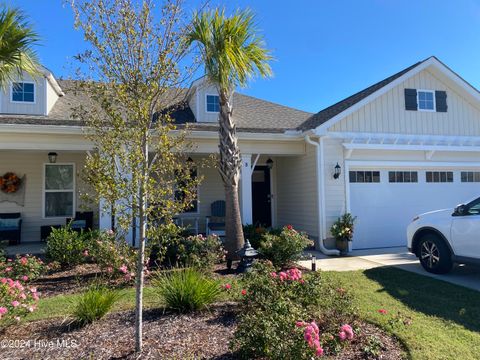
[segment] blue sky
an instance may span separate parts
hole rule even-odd
[[[480,88],[480,0],[334,0],[299,0],[293,1],[275,0],[231,0],[225,1],[211,0],[212,5],[227,4],[227,10],[239,7],[250,7],[257,15],[258,24],[264,35],[267,45],[273,52],[275,60],[272,64],[274,76],[267,80],[258,79],[240,92],[307,111],[316,112],[410,65],[431,55],[435,55],[477,88]],[[20,7],[26,12],[42,39],[42,46],[37,49],[42,63],[53,71],[57,77],[72,75],[71,68],[72,56],[84,48],[82,35],[73,29],[73,17],[70,7],[63,5],[63,0],[9,0],[8,3]]]

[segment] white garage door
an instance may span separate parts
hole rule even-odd
[[[350,208],[353,215],[357,216],[357,220],[354,234],[353,249],[361,249],[400,246],[406,246],[406,227],[415,215],[434,210],[448,208],[453,208],[458,204],[470,199],[480,196],[480,170],[438,169],[381,169],[351,168],[349,173],[350,201]]]

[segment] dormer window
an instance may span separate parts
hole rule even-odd
[[[32,82],[13,82],[11,89],[11,102],[30,103],[35,103],[35,84]]]
[[[217,95],[206,95],[206,111],[209,112],[213,112],[217,113],[220,111],[219,96]]]
[[[434,91],[424,90],[417,90],[417,96],[418,110],[423,111],[435,111],[435,96]]]

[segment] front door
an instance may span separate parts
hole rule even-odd
[[[270,175],[270,169],[266,166],[256,166],[252,175],[252,187],[253,223],[267,227],[271,227],[271,198]]]

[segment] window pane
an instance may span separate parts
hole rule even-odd
[[[426,182],[432,182],[433,178],[432,180],[432,172],[426,172]]]
[[[210,112],[219,112],[220,108],[219,103],[219,96],[213,95],[207,95],[207,111]]]
[[[396,181],[395,174],[395,172],[391,171],[389,173],[389,182],[392,183]]]
[[[45,195],[45,217],[66,217],[73,216],[73,192],[46,192]]]
[[[48,164],[50,165],[46,165],[45,174],[45,190],[73,190],[73,165],[52,165]]]
[[[433,93],[429,92],[425,92],[425,96],[426,100],[433,101]]]
[[[365,177],[364,181],[367,183],[369,183],[373,182],[372,177],[372,172],[368,171],[365,172]]]
[[[442,182],[446,182],[447,178],[447,176],[445,172],[441,172],[440,175],[440,181]]]
[[[480,172],[475,172],[474,177],[474,181],[476,182],[480,182]]]
[[[376,171],[374,171],[373,174],[373,182],[378,183],[380,182],[380,172]]]
[[[32,93],[33,95],[34,89],[34,85],[31,83],[23,83],[23,91],[25,92]]]
[[[32,93],[24,93],[24,101],[27,102],[34,102],[34,94]]]
[[[356,181],[356,172],[354,171],[350,171],[349,174],[349,182],[351,183],[355,183]]]
[[[433,180],[434,182],[438,182],[440,181],[440,177],[439,172],[433,172]]]
[[[448,172],[446,173],[447,177],[447,182],[453,182],[453,172]]]
[[[404,182],[403,172],[397,172],[396,174],[397,182]]]
[[[465,172],[461,172],[461,182],[467,182],[468,180],[468,176],[467,174],[469,173]]]
[[[405,172],[403,173],[404,177],[404,182],[411,182],[411,179],[410,172]]]
[[[19,101],[19,102],[23,101],[23,94],[21,93],[16,92],[12,92],[12,101]]]
[[[357,180],[357,182],[364,182],[364,172],[362,171],[357,171],[357,176],[356,174]]]
[[[419,100],[423,101],[424,99],[425,101],[425,92],[420,92],[418,93],[419,95]]]
[[[411,182],[413,182],[417,183],[418,181],[418,173],[416,172],[411,172]]]

